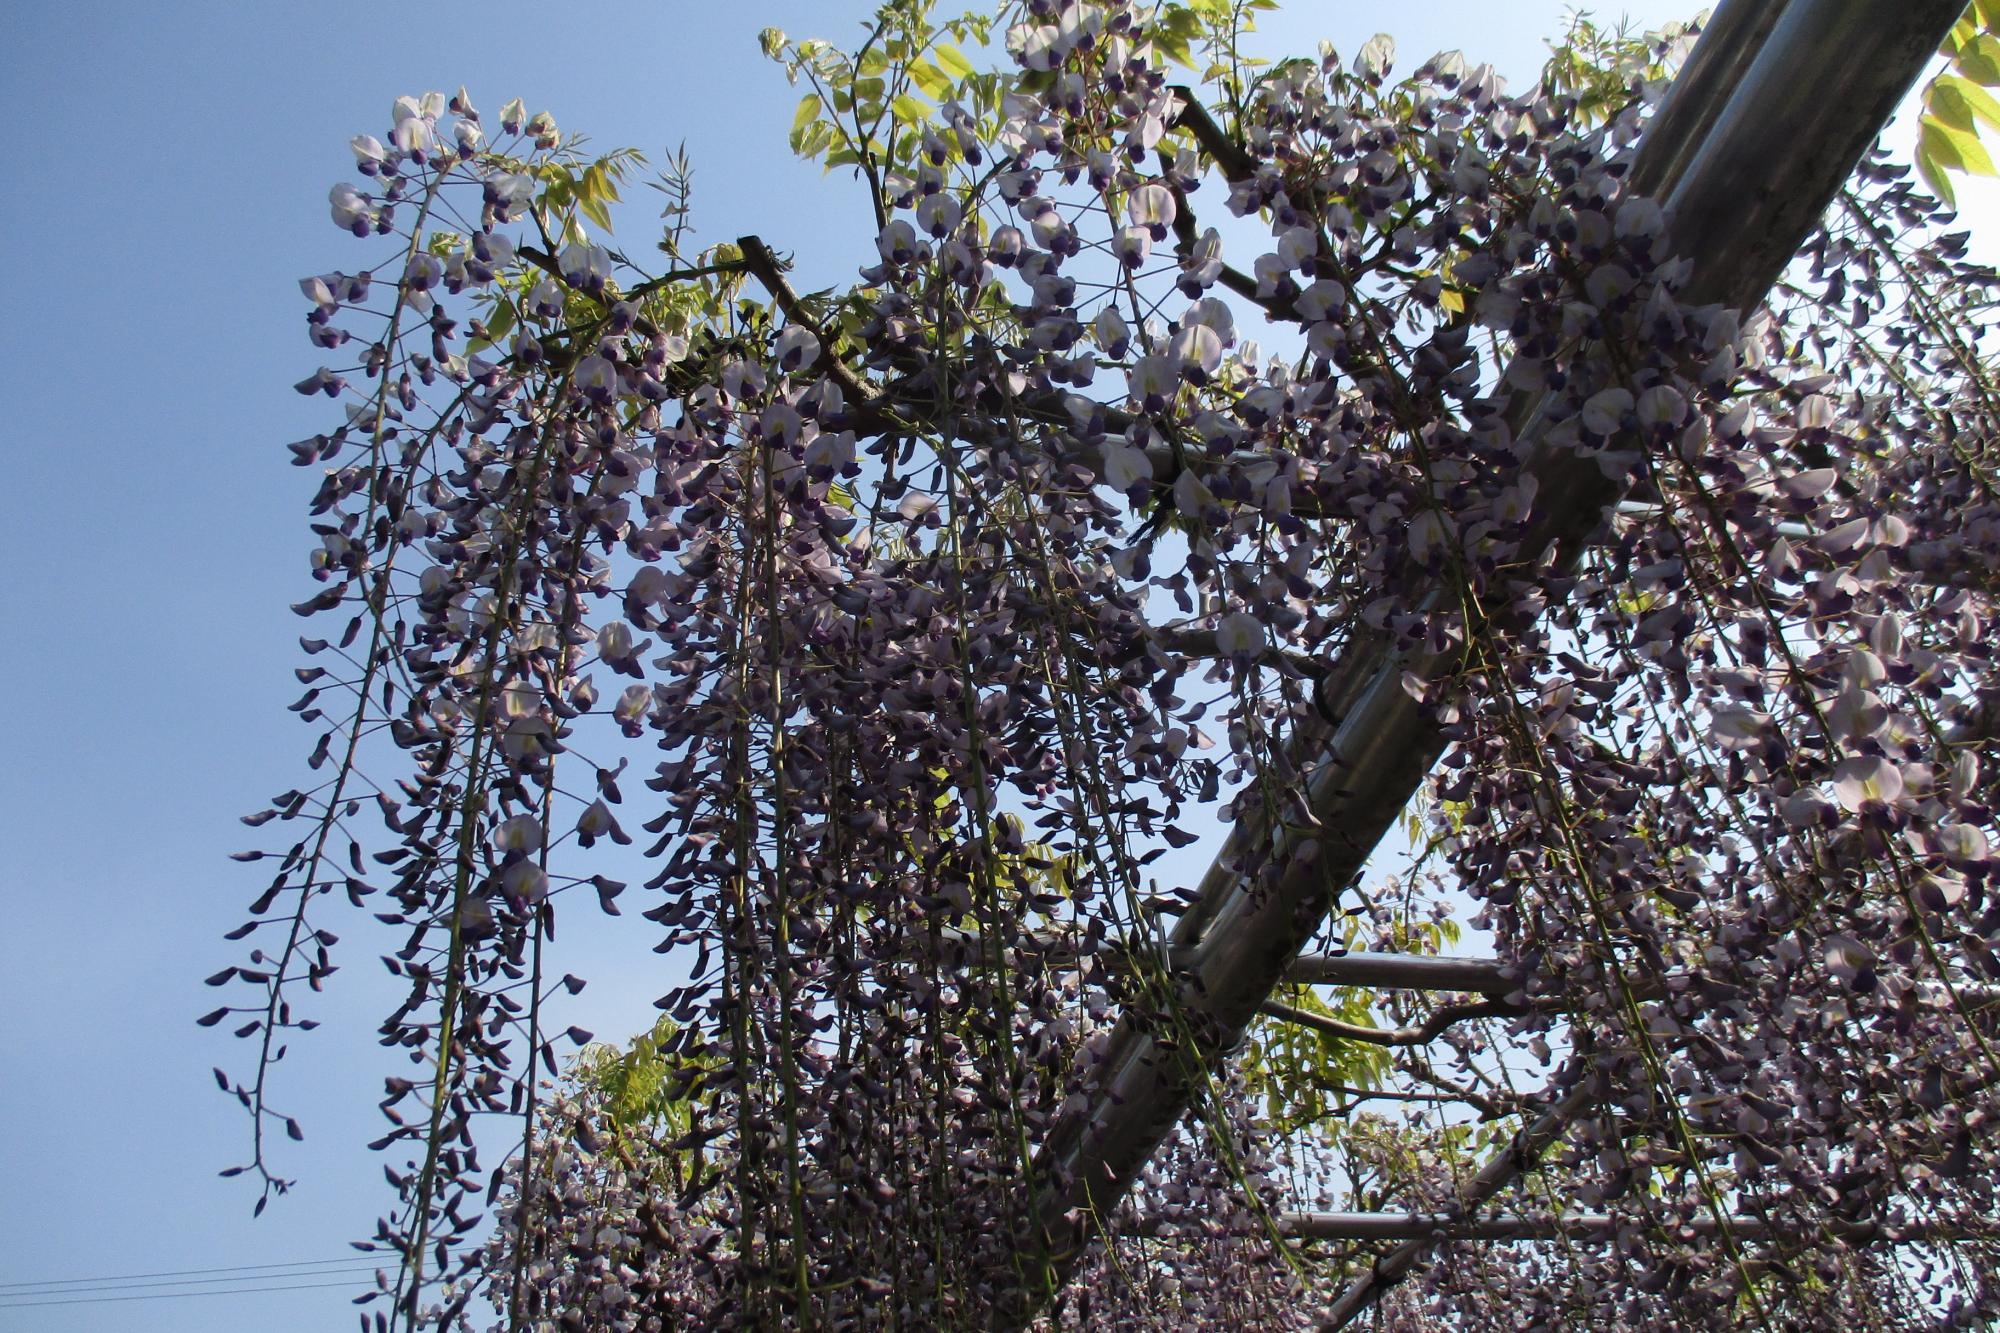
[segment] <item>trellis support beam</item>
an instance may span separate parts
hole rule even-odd
[[[1278,778],[1297,783],[1318,825],[1311,842],[1253,812],[1240,819],[1168,948],[1193,950],[1170,1033],[1152,1014],[1134,1011],[1122,1018],[1100,1063],[1095,1091],[1053,1126],[1034,1168],[1039,1221],[1062,1278],[1098,1218],[1110,1217],[1155,1149],[1174,1129],[1211,1071],[1240,1043],[1249,1023],[1414,794],[1444,746],[1436,724],[1402,686],[1406,672],[1425,680],[1450,676],[1458,662],[1446,653],[1375,651],[1353,664],[1354,700],[1337,724],[1304,724]],[[1723,34],[1738,46],[1751,43],[1763,24],[1746,16],[1761,0],[1734,0],[1724,5],[1662,110],[1660,125],[1696,124],[1691,134],[1642,142],[1634,174],[1665,195],[1669,249],[1694,260],[1682,301],[1748,310],[1758,305],[1959,16],[1962,0],[1790,0],[1756,51],[1703,52]],[[1571,561],[1622,494],[1590,458],[1538,443],[1523,466],[1540,484],[1524,552],[1554,551]],[[1526,1133],[1555,1118],[1547,1140],[1558,1136],[1589,1080],[1581,1080]],[[1025,1326],[1049,1287],[995,1313],[1001,1327]],[[1343,1298],[1344,1320],[1373,1300],[1372,1282]],[[1546,1143],[1505,1159],[1531,1162]],[[1539,434],[1539,424],[1525,421],[1524,441]]]

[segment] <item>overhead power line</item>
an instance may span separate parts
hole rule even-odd
[[[152,1288],[187,1287],[254,1281],[273,1281],[305,1277],[327,1277],[338,1275],[361,1275],[379,1270],[383,1265],[370,1263],[292,1271],[261,1273],[237,1272],[222,1276],[180,1278],[137,1282],[106,1279],[92,1281],[70,1280],[62,1284],[48,1283],[33,1289],[0,1292],[0,1309],[9,1308],[9,1302],[31,1298],[78,1295],[114,1291],[128,1291]]]
[[[66,1305],[172,1299],[191,1297],[207,1297],[343,1287],[352,1288],[357,1284],[350,1279],[345,1281],[197,1291],[163,1292],[134,1295],[102,1295],[74,1297],[63,1299],[26,1301],[13,1304],[0,1305],[0,1311]]]
[[[289,1268],[307,1268],[356,1263],[367,1257],[363,1252],[325,1259],[214,1267],[188,1270],[170,1270],[133,1274],[105,1275],[64,1279],[0,1282],[0,1294],[11,1288],[105,1283],[160,1278],[189,1277],[210,1274]]]

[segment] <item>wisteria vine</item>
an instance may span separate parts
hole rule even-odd
[[[1306,1238],[1290,1218],[1329,1207],[1456,1216],[1484,1160],[1557,1105],[1547,1150],[1474,1213],[1544,1230],[1510,1241],[1452,1239],[1381,1307],[1395,1327],[1928,1327],[2000,1316],[1995,1199],[2000,908],[1992,894],[1997,423],[1990,317],[1996,284],[1900,166],[1873,154],[1760,312],[1691,305],[1660,206],[1627,185],[1679,34],[1626,48],[1617,106],[1596,118],[1550,86],[1511,96],[1488,68],[1443,55],[1398,80],[1386,41],[1248,72],[1232,60],[1247,6],[1035,0],[945,24],[908,0],[885,7],[854,53],[769,32],[765,49],[806,90],[792,147],[860,179],[881,224],[855,287],[802,295],[764,240],[696,244],[685,163],[669,166],[666,269],[648,273],[603,238],[635,154],[595,157],[516,101],[487,122],[465,93],[402,98],[328,205],[370,262],[305,280],[309,339],[329,363],[296,385],[344,414],[291,453],[320,472],[303,681],[315,779],[247,821],[299,829],[239,932],[257,948],[211,980],[241,997],[206,1016],[259,1048],[248,1079],[217,1078],[251,1113],[259,1208],[281,1191],[271,1132],[298,1136],[272,1072],[332,964],[337,912],[398,934],[385,963],[410,989],[379,1035],[408,1057],[381,1102],[397,1210],[371,1242],[391,1259],[364,1325],[534,1328],[1303,1327],[1382,1252],[1378,1242]],[[1194,1042],[1166,940],[1192,886],[1158,882],[1163,852],[1197,839],[1197,811],[1258,812],[1304,858],[1319,841],[1292,745],[1354,702],[1340,664],[1371,650],[1453,665],[1406,679],[1450,743],[1410,815],[1410,864],[1329,891],[1325,947],[1432,952],[1463,930],[1493,948],[1514,989],[1481,998],[1288,990],[1080,1256],[1044,1224],[1050,1131],[1085,1102],[1121,1014]],[[643,1116],[588,1079],[558,1084],[554,923],[577,895],[616,915],[634,902],[689,979],[664,993]],[[1534,449],[1592,460],[1622,496],[1580,550],[1534,550]],[[634,893],[584,853],[645,834],[649,879]],[[993,39],[1013,65],[985,73],[959,49]],[[634,795],[617,749],[638,744],[652,766]],[[1211,65],[1209,88],[1175,85],[1174,62]]]

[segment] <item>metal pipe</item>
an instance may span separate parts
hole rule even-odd
[[[1300,954],[1287,969],[1286,980],[1304,984],[1471,993],[1499,998],[1521,989],[1521,980],[1508,977],[1505,963],[1495,958],[1357,952],[1336,954]],[[1050,932],[1032,932],[1024,942],[1030,951],[1022,957],[1057,967],[1075,967],[1081,958],[1071,942]],[[940,942],[958,954],[984,956],[988,947],[976,933],[953,929],[940,932]],[[1091,957],[1103,966],[1120,969],[1129,967],[1129,952],[1108,945]],[[1174,957],[1173,965],[1185,966],[1193,960],[1189,955]]]
[[[1460,1195],[1468,1209],[1477,1207],[1509,1184],[1561,1136],[1568,1124],[1592,1098],[1589,1078],[1581,1077],[1530,1125],[1518,1132],[1507,1150],[1493,1156]],[[1351,1284],[1317,1325],[1321,1333],[1338,1330],[1373,1303],[1381,1293],[1397,1283],[1428,1253],[1433,1241],[1428,1235],[1407,1240],[1374,1264],[1367,1275]],[[1571,1060],[1569,1074],[1580,1075],[1581,1063]]]
[[[1505,966],[1499,959],[1367,953],[1336,954],[1301,954],[1286,969],[1286,980],[1310,984],[1475,993],[1500,998],[1520,988],[1521,982],[1507,978]]]
[[[1279,1231],[1295,1239],[1345,1241],[1526,1241],[1571,1238],[1605,1239],[1624,1228],[1662,1231],[1671,1239],[1687,1240],[1717,1236],[1724,1228],[1712,1214],[1679,1219],[1655,1228],[1642,1219],[1579,1213],[1538,1216],[1507,1215],[1475,1219],[1439,1213],[1372,1213],[1330,1212],[1279,1214]],[[1850,1243],[1913,1243],[1990,1238],[2000,1233],[1991,1225],[1932,1222],[1904,1224],[1840,1223],[1815,1225],[1815,1239],[1822,1231]],[[1765,1217],[1737,1214],[1726,1219],[1729,1233],[1741,1239],[1755,1239],[1785,1233],[1786,1228]]]
[[[1687,164],[1690,155],[1698,150],[1785,10],[1789,0],[1726,0],[1714,11],[1644,134],[1648,151],[1636,166],[1629,186],[1639,194],[1656,194],[1663,183],[1675,180]]]
[[[1360,671],[1356,702],[1337,727],[1306,724],[1282,776],[1297,775],[1319,826],[1309,838],[1250,813],[1238,823],[1173,938],[1173,947],[1197,946],[1171,1033],[1152,1015],[1128,1013],[1115,1032],[1091,1099],[1054,1125],[1035,1164],[1042,1220],[1061,1274],[1080,1251],[1092,1219],[1109,1216],[1149,1157],[1186,1111],[1198,1071],[1224,1057],[1408,801],[1443,747],[1436,727],[1401,686],[1405,670],[1433,679],[1456,665],[1445,653],[1379,654]],[[1756,306],[1956,19],[1960,0],[1792,0],[1667,198],[1670,246],[1695,261],[1684,303]],[[1543,445],[1526,464],[1539,481],[1538,514],[1523,553],[1552,549],[1574,553],[1620,495],[1592,461]],[[1557,1135],[1582,1093],[1572,1091],[1530,1130]],[[1001,1327],[1019,1327],[1033,1316],[1033,1296],[995,1314]],[[1337,1304],[1343,1322],[1373,1299],[1372,1279]],[[1503,1185],[1541,1150],[1503,1154]],[[1654,153],[1642,144],[1634,174],[1647,179]]]
[[[1671,248],[1697,260],[1686,303],[1717,302],[1741,309],[1760,301],[1960,15],[1960,0],[1793,0],[1667,201]],[[1540,1144],[1520,1144],[1489,1162],[1462,1197],[1464,1207],[1476,1208],[1529,1168],[1583,1103],[1582,1082],[1534,1127],[1547,1133]],[[1318,1326],[1325,1333],[1341,1329],[1428,1252],[1429,1240],[1407,1240],[1346,1291]],[[1571,476],[1568,485],[1587,494],[1602,488],[1596,479]]]

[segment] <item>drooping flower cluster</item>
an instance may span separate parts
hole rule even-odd
[[[1387,47],[1274,66],[1220,123],[1168,75],[1184,11],[1031,0],[1007,38],[1019,69],[983,80],[915,7],[894,7],[850,68],[854,137],[830,116],[794,139],[866,178],[882,223],[855,289],[801,297],[756,237],[641,272],[589,237],[630,158],[583,160],[550,120],[510,103],[492,139],[465,94],[398,100],[388,145],[363,135],[331,216],[390,257],[305,281],[311,341],[332,361],[296,386],[338,400],[345,420],[292,452],[322,472],[307,614],[334,623],[302,677],[322,780],[257,815],[302,829],[253,915],[241,1027],[264,1051],[246,1085],[268,1194],[269,1069],[298,1018],[291,991],[331,972],[333,894],[400,934],[387,963],[411,988],[381,1034],[411,1062],[387,1087],[399,1321],[456,1323],[485,1291],[508,1319],[581,1327],[966,1326],[995,1319],[1300,1327],[1374,1252],[1278,1242],[1283,1214],[1327,1194],[1386,1210],[1452,1211],[1468,1157],[1550,1098],[1587,1093],[1507,1209],[1603,1213],[1551,1243],[1460,1244],[1390,1303],[1410,1323],[1823,1322],[1862,1308],[1906,1324],[1991,1306],[1994,1076],[1991,755],[1995,390],[1973,311],[1992,278],[1903,239],[1935,219],[1892,169],[1873,162],[1763,315],[1691,306],[1660,208],[1627,186],[1643,103],[1597,129],[1452,57],[1392,81]],[[1406,679],[1450,744],[1417,810],[1433,856],[1386,894],[1328,886],[1388,946],[1469,903],[1519,989],[1463,1015],[1395,998],[1319,1026],[1395,1052],[1337,1095],[1402,1099],[1406,1122],[1339,1106],[1338,1129],[1261,1125],[1241,1073],[1220,1069],[1135,1195],[1080,1257],[1044,1225],[1042,1148],[1098,1085],[1115,1020],[1182,1021],[1165,932],[1190,898],[1154,868],[1202,804],[1265,813],[1304,859],[1323,841],[1289,755],[1353,704],[1354,661],[1453,661]],[[535,1069],[555,1070],[553,923],[583,887],[614,914],[637,900],[690,977],[660,1000],[678,1026],[659,1052],[683,1119],[667,1139],[619,1132],[585,1094],[546,1103]],[[1539,459],[1587,459],[1606,484],[1604,521],[1576,549],[1536,549]],[[640,894],[581,853],[652,837]],[[863,105],[883,69],[940,103],[921,125],[899,99]],[[637,740],[651,756],[640,807],[610,749]],[[490,1243],[476,1244],[480,1193],[500,1202]],[[847,60],[775,38],[781,59]]]

